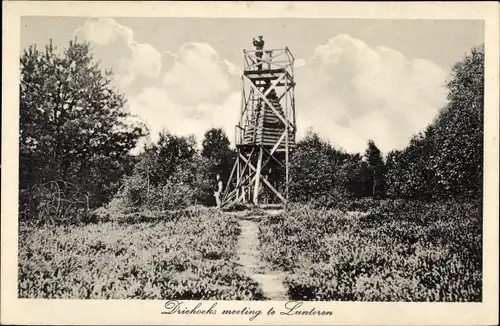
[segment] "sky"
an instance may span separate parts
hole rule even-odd
[[[404,148],[412,136],[426,127],[446,103],[445,83],[449,78],[452,65],[463,57],[471,48],[484,42],[484,25],[483,21],[463,20],[300,19],[171,18],[32,17],[21,18],[21,50],[33,44],[43,48],[51,39],[56,47],[65,48],[73,37],[90,42],[96,60],[100,61],[103,68],[112,68],[114,72],[114,86],[127,97],[127,109],[146,123],[151,131],[151,140],[156,140],[159,132],[165,130],[184,136],[194,134],[200,142],[206,130],[213,127],[224,129],[234,145],[234,127],[238,121],[241,99],[241,83],[240,74],[243,62],[243,49],[252,49],[252,38],[263,34],[267,47],[276,48],[288,47],[296,59],[295,87],[297,128],[298,138],[303,137],[310,128],[332,144],[349,152],[364,152],[369,139],[373,139],[384,154],[391,150]]]

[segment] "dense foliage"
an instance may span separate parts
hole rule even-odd
[[[482,301],[482,223],[480,207],[477,203],[460,203],[454,202],[433,204],[416,201],[389,201],[384,202],[368,214],[349,214],[336,210],[316,210],[310,207],[297,207],[289,213],[270,218],[261,223],[259,234],[262,258],[273,266],[291,272],[285,283],[290,300],[396,301]]]
[[[236,153],[230,149],[230,142],[224,130],[220,128],[213,128],[206,131],[202,145],[201,156],[214,161],[211,167],[211,172],[214,174],[220,174],[223,180],[227,180],[229,176],[229,173],[233,165]]]
[[[224,183],[228,177],[227,172],[223,173],[224,168],[229,170],[232,158],[232,152],[229,148],[229,142],[224,132],[220,129],[210,129],[206,133],[201,154],[196,151],[196,141],[194,137],[185,137],[173,135],[166,131],[161,132],[157,142],[146,145],[143,152],[137,157],[138,162],[135,166],[132,174],[124,178],[122,187],[110,203],[113,209],[119,208],[128,209],[136,207],[143,207],[147,209],[174,209],[185,208],[194,204],[213,205],[215,201],[213,195],[216,185],[216,174],[220,174]]]
[[[341,197],[361,197],[366,196],[371,189],[367,189],[368,182],[370,175],[366,165],[362,161],[362,157],[358,154],[349,154],[343,151],[335,149],[331,144],[323,140],[315,133],[309,132],[305,138],[297,143],[297,147],[292,156],[290,170],[291,175],[290,194],[291,200],[297,202],[307,202],[316,201],[328,206],[332,202],[336,201]]]
[[[76,227],[47,227],[35,228],[22,224],[20,230],[19,272],[19,297],[24,298],[45,298],[127,299],[218,300],[257,300],[263,298],[259,285],[242,273],[234,261],[237,237],[240,231],[235,219],[214,210],[206,209],[189,209],[173,212],[141,213],[137,212],[117,217],[117,221]]]
[[[229,183],[230,172],[235,162],[236,156],[236,151],[230,148],[230,142],[224,130],[220,128],[213,128],[206,131],[202,144],[201,157],[204,160],[210,182],[199,188],[200,192],[200,196],[199,201],[207,205],[216,205],[215,199],[212,194],[214,189],[217,189],[215,178],[218,173],[225,186],[228,181]]]
[[[156,143],[146,145],[143,153],[138,156],[136,164],[131,175],[124,178],[122,186],[109,205],[113,210],[121,209],[125,210],[136,207],[161,210],[180,208],[184,208],[194,203],[195,196],[194,189],[197,173],[203,172],[197,169],[196,150],[196,143],[193,137],[188,138],[175,136],[163,131]]]
[[[472,48],[472,52],[453,66],[451,79],[447,84],[449,102],[440,112],[433,123],[423,132],[415,136],[404,150],[389,153],[387,161],[389,168],[388,176],[389,190],[391,196],[413,198],[419,197],[439,199],[453,197],[479,198],[482,194],[483,162],[483,131],[484,109],[484,47]]]
[[[105,203],[117,191],[119,182],[123,175],[129,171],[134,163],[129,151],[136,146],[138,139],[145,134],[145,128],[141,125],[131,122],[129,113],[124,108],[125,98],[111,86],[112,74],[108,71],[102,71],[94,61],[88,43],[70,42],[68,49],[59,51],[49,44],[44,51],[40,51],[34,46],[29,47],[21,56],[20,111],[20,133],[19,137],[20,159],[20,208],[21,218],[57,218],[80,213],[81,209],[89,209]]]
[[[315,202],[323,206],[336,207],[338,202],[350,198],[360,198],[369,196],[377,198],[416,198],[437,200],[452,198],[480,198],[482,193],[483,161],[484,72],[484,47],[478,47],[453,66],[451,77],[447,84],[448,102],[435,119],[427,128],[413,137],[406,148],[389,152],[384,162],[382,154],[373,141],[369,140],[363,157],[343,152],[322,139],[318,135],[311,133],[297,144],[297,149],[292,158],[291,172],[292,182],[290,189],[291,198],[298,202]]]

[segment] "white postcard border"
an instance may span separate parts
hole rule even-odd
[[[395,325],[412,324],[469,325],[498,324],[498,191],[499,55],[499,5],[495,2],[420,3],[390,2],[377,3],[373,2],[361,3],[337,2],[333,3],[295,2],[191,2],[187,3],[151,2],[16,2],[3,2],[2,138],[1,275],[1,320],[2,324],[167,324],[215,324],[219,325],[240,324],[268,324]],[[331,310],[334,316],[268,316],[264,313],[272,306],[279,310],[285,302],[270,302],[218,301],[218,307],[236,309],[247,306],[263,310],[263,314],[251,322],[247,316],[160,315],[165,301],[103,300],[32,300],[17,298],[17,233],[18,137],[19,60],[20,46],[20,19],[22,15],[139,17],[198,17],[321,18],[439,19],[480,19],[485,21],[485,127],[484,202],[483,303],[391,303],[331,302],[305,303],[320,310]],[[210,307],[210,301],[203,301],[203,307]]]

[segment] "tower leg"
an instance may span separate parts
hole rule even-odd
[[[240,179],[240,163],[239,154],[236,159],[236,164],[237,168],[236,175],[237,179],[236,186],[237,190],[236,191],[236,197],[237,201],[239,199],[239,195]]]
[[[253,202],[256,206],[258,203],[258,196],[260,188],[260,182],[262,163],[263,154],[263,150],[262,146],[259,150],[259,154],[257,163],[255,179],[255,184],[253,198]]]

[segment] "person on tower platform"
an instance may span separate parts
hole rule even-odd
[[[257,62],[261,62],[261,60],[263,56],[264,50],[263,52],[265,41],[264,43],[263,37],[261,34],[258,38],[258,39],[253,38],[253,44],[256,48],[256,50]],[[262,63],[261,63],[257,65],[259,71],[260,70],[262,69]]]

